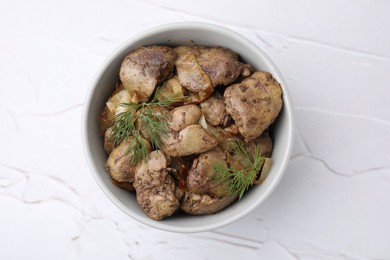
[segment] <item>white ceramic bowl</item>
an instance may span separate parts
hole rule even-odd
[[[289,161],[293,143],[293,119],[291,102],[286,85],[280,73],[269,57],[256,45],[241,35],[231,30],[205,23],[193,22],[189,23],[178,23],[161,26],[147,31],[131,38],[109,56],[95,76],[88,92],[83,113],[83,127],[82,134],[85,153],[91,170],[100,187],[113,203],[132,218],[148,226],[168,231],[188,233],[212,230],[229,224],[243,217],[260,205],[273,191],[281,179]],[[283,90],[283,108],[272,128],[271,135],[274,141],[274,146],[271,169],[265,181],[260,185],[254,187],[247,192],[240,201],[236,202],[220,212],[212,215],[202,216],[192,216],[181,214],[176,214],[161,221],[155,221],[146,216],[136,201],[135,195],[113,185],[109,176],[105,169],[105,163],[107,156],[103,149],[103,140],[99,132],[98,118],[104,107],[106,101],[112,92],[118,79],[120,65],[127,53],[141,46],[150,45],[165,45],[172,46],[197,44],[211,46],[222,46],[237,52],[245,62],[250,63],[257,70],[270,72],[281,85]]]

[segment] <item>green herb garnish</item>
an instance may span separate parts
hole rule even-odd
[[[227,184],[227,189],[226,191],[228,196],[234,196],[239,195],[239,199],[241,199],[243,195],[249,188],[255,180],[258,173],[265,161],[265,158],[261,156],[261,151],[260,146],[256,145],[253,150],[252,156],[250,156],[248,152],[244,147],[240,141],[233,141],[230,145],[230,151],[234,153],[239,156],[243,160],[239,163],[244,167],[241,169],[237,169],[233,166],[226,166],[220,162],[215,162],[213,166],[214,173],[213,178],[216,184]]]
[[[165,96],[162,100],[160,97],[160,89],[157,89],[154,97],[150,102],[138,103],[121,103],[120,106],[125,107],[129,107],[127,111],[119,113],[114,119],[113,130],[114,146],[119,145],[124,140],[130,137],[133,137],[126,152],[128,153],[133,152],[130,162],[131,165],[136,165],[143,161],[147,158],[149,153],[147,140],[143,138],[141,131],[150,142],[153,148],[157,149],[162,145],[161,136],[167,134],[169,130],[167,116],[155,111],[160,107],[164,108],[180,101],[177,95]]]

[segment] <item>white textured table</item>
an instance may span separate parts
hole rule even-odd
[[[254,259],[390,259],[390,29],[390,2],[382,1],[181,1],[133,0],[101,1],[0,1],[0,120],[0,259]],[[250,38],[266,51],[279,67],[285,78],[293,99],[296,119],[295,145],[292,159],[284,178],[276,190],[266,202],[245,218],[227,227],[211,232],[187,235],[170,233],[151,229],[132,220],[116,208],[102,193],[89,172],[82,150],[80,128],[83,103],[90,80],[107,55],[126,39],[144,30],[161,24],[181,21],[205,21],[228,27]]]

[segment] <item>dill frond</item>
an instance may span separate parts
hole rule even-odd
[[[237,141],[233,141],[230,146],[230,150],[234,153],[239,155],[243,160],[245,167],[244,169],[237,169],[232,166],[226,166],[220,162],[215,162],[213,166],[213,172],[214,170],[213,179],[215,184],[221,184],[226,183],[228,187],[227,190],[227,194],[230,196],[234,196],[238,195],[240,200],[244,194],[254,182],[257,174],[261,168],[265,160],[265,158],[261,156],[261,150],[259,146],[255,146],[254,151],[252,155],[253,160],[241,142]]]
[[[133,153],[130,164],[135,165],[145,160],[148,156],[148,150],[146,141],[141,134],[141,128],[154,149],[158,149],[162,144],[161,137],[167,134],[169,130],[168,125],[168,117],[157,111],[159,107],[165,108],[170,106],[175,103],[180,102],[180,100],[177,95],[167,96],[160,100],[158,100],[160,93],[160,88],[158,88],[152,100],[147,103],[121,103],[120,106],[129,108],[124,112],[119,113],[114,120],[113,128],[114,144],[115,146],[119,145],[122,141],[131,136],[133,137],[126,152]]]

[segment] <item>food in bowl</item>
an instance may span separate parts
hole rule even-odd
[[[238,54],[226,48],[194,45],[171,48],[166,46],[145,46],[132,51],[125,56],[119,71],[119,80],[100,117],[101,132],[104,136],[104,149],[108,155],[106,168],[116,186],[135,192],[137,201],[145,213],[154,220],[161,220],[180,210],[192,215],[202,215],[216,213],[242,197],[253,184],[262,184],[270,167],[270,158],[273,146],[268,130],[278,115],[282,107],[282,90],[279,83],[267,72],[253,71],[252,66],[241,61]]]

